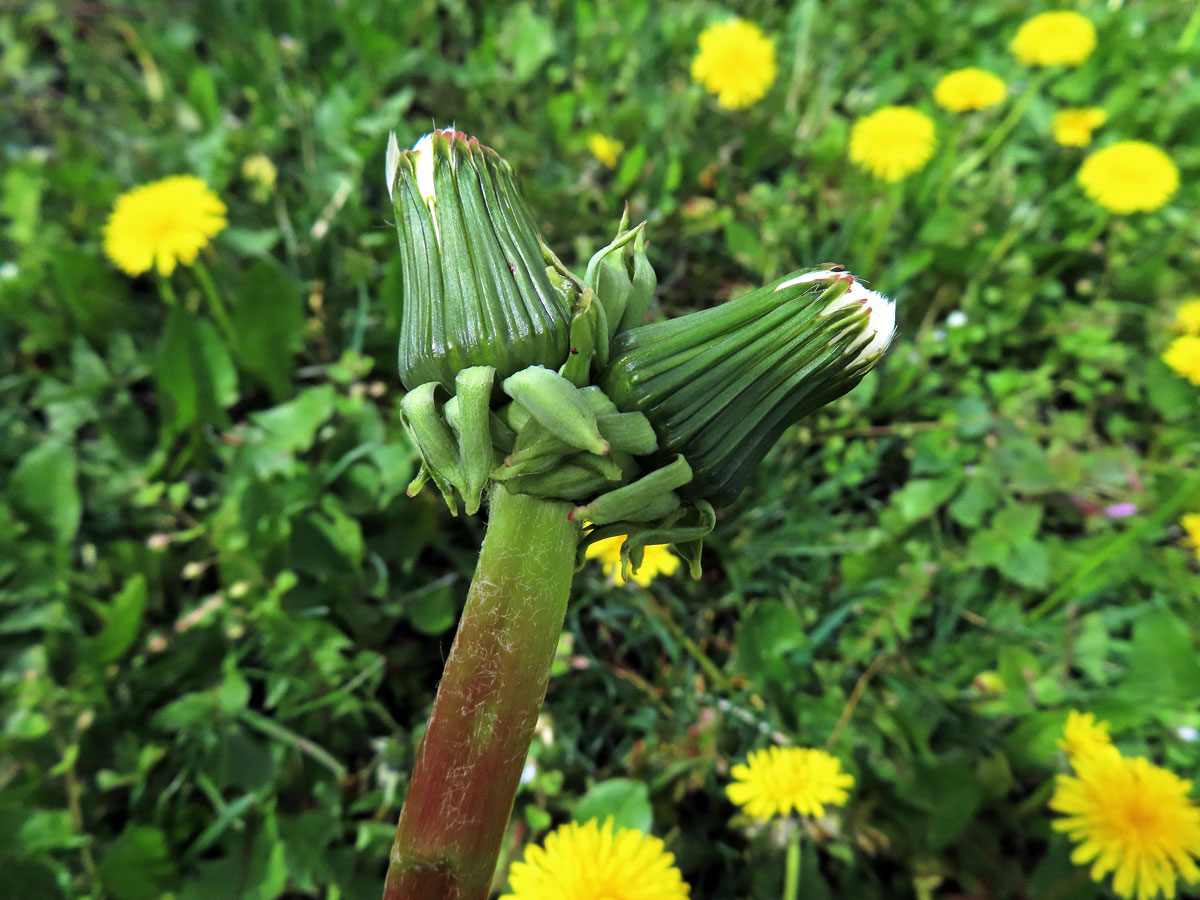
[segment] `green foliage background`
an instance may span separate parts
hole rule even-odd
[[[0,20],[0,708],[0,880],[20,898],[377,898],[395,818],[481,534],[480,522],[451,519],[430,493],[404,497],[415,460],[397,422],[398,259],[382,173],[387,130],[409,143],[436,123],[478,134],[518,168],[552,247],[578,264],[609,238],[627,198],[635,221],[648,217],[663,315],[700,307],[801,265],[839,260],[900,301],[901,332],[888,359],[858,390],[790,432],[712,536],[702,580],[658,579],[649,590],[608,587],[594,566],[580,574],[533,759],[515,814],[510,854],[569,816],[614,815],[664,837],[698,898],[777,895],[783,860],[773,832],[740,819],[722,793],[730,764],[771,741],[830,747],[858,778],[851,803],[805,844],[804,898],[1085,898],[1104,894],[1074,867],[1045,810],[1066,710],[1080,707],[1111,721],[1118,743],[1187,775],[1198,767],[1200,589],[1195,554],[1180,544],[1179,514],[1200,508],[1200,393],[1159,362],[1175,304],[1200,290],[1200,89],[1196,5],[1165,1],[1084,5],[1100,32],[1094,56],[1026,93],[1031,76],[1005,50],[1030,6],[1013,0],[712,5],[624,0],[502,4],[211,0],[201,4],[8,4]],[[228,203],[230,226],[203,257],[231,311],[234,339],[222,336],[194,269],[177,270],[171,307],[152,276],[128,280],[103,257],[101,228],[119,192],[184,171],[203,176]],[[1073,183],[1082,153],[1052,143],[1051,112],[1073,105],[1103,105],[1111,114],[1097,141],[1138,137],[1164,146],[1184,173],[1181,193],[1160,213],[1107,217]],[[757,21],[778,43],[781,73],[767,98],[744,112],[721,111],[687,76],[699,30],[732,11]],[[853,118],[891,102],[913,103],[936,117],[940,147],[925,170],[890,189],[846,163]],[[935,109],[929,97],[938,76],[963,64],[990,67],[1011,84],[1004,106],[959,117]],[[279,167],[277,190],[263,197],[239,173],[243,158],[261,151]],[[961,169],[1019,102],[1027,104],[1010,135],[972,171]],[[627,149],[611,173],[586,152],[592,131],[622,139]],[[1115,501],[1138,505],[1124,520],[1100,513]]]

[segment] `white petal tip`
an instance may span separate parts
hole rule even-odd
[[[834,280],[846,274],[840,268],[836,270],[822,270],[814,271],[802,274],[787,280],[778,285],[774,290],[777,291],[800,284],[804,284]]]
[[[861,343],[851,346],[846,352],[855,354],[857,362],[864,362],[880,356],[890,345],[896,330],[896,303],[879,292],[868,289],[856,280],[852,280],[847,289],[827,306],[822,314],[826,315],[859,303],[866,306],[869,312],[869,318]]]
[[[399,147],[395,132],[390,132],[388,139],[385,157],[385,177],[389,198],[394,200],[394,187],[399,165]]]
[[[416,180],[418,191],[427,204],[435,200],[434,171],[434,155],[432,147],[433,131],[421,137],[413,146],[412,151],[415,156]]]

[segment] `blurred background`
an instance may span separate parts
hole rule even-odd
[[[699,582],[681,572],[618,586],[595,561],[581,570],[502,866],[571,816],[609,815],[663,837],[696,898],[777,896],[782,882],[778,828],[748,820],[724,796],[730,767],[752,749],[784,743],[829,749],[857,778],[849,803],[812,826],[800,884],[804,898],[1089,898],[1109,895],[1075,866],[1046,809],[1068,709],[1096,712],[1121,746],[1187,775],[1200,764],[1200,578],[1183,517],[1200,509],[1200,390],[1163,361],[1181,303],[1200,292],[1198,6],[1170,0],[1081,4],[1097,32],[1096,48],[1078,65],[1034,69],[1009,52],[1015,30],[1043,6],[1003,0],[708,4],[623,0],[496,4],[370,0],[18,3],[0,8],[0,834],[0,879],[19,898],[377,898],[406,781],[483,533],[478,519],[451,518],[433,492],[404,496],[417,460],[397,421],[399,253],[383,175],[388,130],[405,146],[437,124],[480,136],[518,170],[547,242],[576,272],[613,235],[626,201],[634,222],[647,218],[661,316],[706,307],[803,265],[839,261],[899,302],[900,331],[889,355],[856,391],[789,431],[709,540]],[[226,206],[227,224],[190,265],[130,277],[105,254],[105,224],[123,192],[181,173],[201,177]],[[1153,211],[1116,214],[1089,197],[1075,177],[1087,152],[1126,139],[1160,146],[1181,172],[1179,191]],[[778,59],[760,99],[731,110],[691,75],[701,32],[735,14],[758,25]],[[880,180],[848,156],[854,122],[896,103],[919,109],[935,126],[929,159],[903,178]],[[940,77],[965,66],[987,68],[1007,85],[1003,101],[959,113],[933,101]],[[1100,107],[1107,116],[1083,148],[1055,140],[1055,112]]]

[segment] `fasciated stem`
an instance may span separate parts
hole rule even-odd
[[[492,489],[489,521],[479,560],[411,778],[390,858],[383,900],[486,900],[563,625],[574,564],[579,526],[568,520],[569,504],[509,493],[499,484]]]

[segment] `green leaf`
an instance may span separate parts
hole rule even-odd
[[[652,813],[647,785],[639,781],[621,778],[614,778],[594,784],[575,806],[572,815],[574,821],[584,823],[595,818],[602,822],[611,817],[618,828],[629,828],[649,833],[652,825]]]
[[[1033,539],[1038,530],[1042,514],[1042,507],[1037,505],[1014,503],[1002,509],[994,515],[991,527],[995,534],[1006,543],[1013,545],[1023,544]]]
[[[452,577],[440,579],[413,593],[407,598],[404,607],[406,615],[415,629],[424,634],[433,635],[444,633],[453,625],[457,617],[459,600],[456,580]]]
[[[76,331],[85,336],[100,341],[106,341],[113,333],[115,327],[121,327],[137,320],[137,314],[132,304],[122,301],[126,296],[111,267],[91,253],[65,246],[57,248],[53,256],[53,275],[57,296],[67,314],[66,318]]]
[[[189,75],[187,93],[189,103],[209,129],[215,126],[219,120],[221,108],[218,99],[215,82],[209,66],[201,64],[193,67]]]
[[[286,396],[289,390],[295,355],[300,347],[304,324],[303,302],[296,283],[274,262],[264,259],[256,262],[242,279],[232,299],[232,320],[236,343],[235,348],[240,366],[263,384],[277,401]]]
[[[47,531],[60,543],[70,543],[78,532],[82,515],[82,502],[77,484],[76,462],[72,450],[58,441],[46,441],[31,449],[21,457],[13,471],[9,485],[9,495],[15,508],[35,525]]]
[[[929,517],[956,492],[964,477],[958,470],[936,479],[913,479],[891,497],[891,506],[899,513],[900,522],[894,524],[889,530],[896,531]]]
[[[979,528],[985,514],[995,506],[997,497],[985,479],[976,477],[969,480],[963,490],[948,507],[949,514],[962,525],[969,528]]]
[[[763,688],[771,681],[780,683],[788,678],[787,653],[804,646],[807,641],[800,618],[794,610],[778,601],[765,601],[754,606],[744,620],[738,632],[735,668]]]
[[[233,663],[233,657],[226,657],[225,673],[222,682],[216,689],[216,695],[219,707],[225,715],[233,715],[246,707],[249,701],[251,690],[249,684]]]
[[[509,8],[501,25],[498,43],[502,54],[512,64],[515,83],[520,84],[530,80],[554,52],[556,46],[553,22],[538,14],[530,3],[518,3]]]
[[[105,621],[102,629],[91,642],[90,648],[97,662],[103,665],[117,660],[128,648],[137,636],[147,599],[147,589],[145,577],[139,574],[127,580],[122,590],[105,609],[104,616]]]
[[[326,384],[302,392],[293,400],[252,416],[253,421],[268,433],[267,441],[273,447],[287,453],[303,452],[311,446],[320,427],[333,414],[336,395],[333,386]]]
[[[195,423],[223,425],[228,421],[224,410],[238,399],[236,371],[220,337],[211,324],[179,308],[175,308],[170,313],[164,333],[159,345],[155,366],[155,378],[166,424],[174,431],[183,430]]]
[[[1156,708],[1181,711],[1194,709],[1197,689],[1200,684],[1200,659],[1192,632],[1184,621],[1168,609],[1153,609],[1138,620],[1134,628],[1129,654],[1129,674],[1124,688]]]
[[[1032,540],[1026,540],[1009,548],[1007,553],[1001,556],[997,566],[1004,575],[1018,584],[1031,589],[1038,590],[1045,588],[1050,580],[1049,553],[1042,544]]]
[[[132,826],[125,829],[109,848],[97,867],[97,874],[108,893],[117,900],[154,900],[161,897],[173,878],[175,871],[163,832],[156,828],[144,826]]]
[[[210,721],[218,710],[218,699],[212,691],[202,691],[183,694],[158,711],[153,718],[153,723],[160,728],[172,731],[185,731],[198,723]]]
[[[39,810],[30,813],[20,825],[15,834],[15,843],[24,853],[33,854],[48,850],[76,848],[90,843],[90,838],[75,833],[70,814],[67,810]]]

